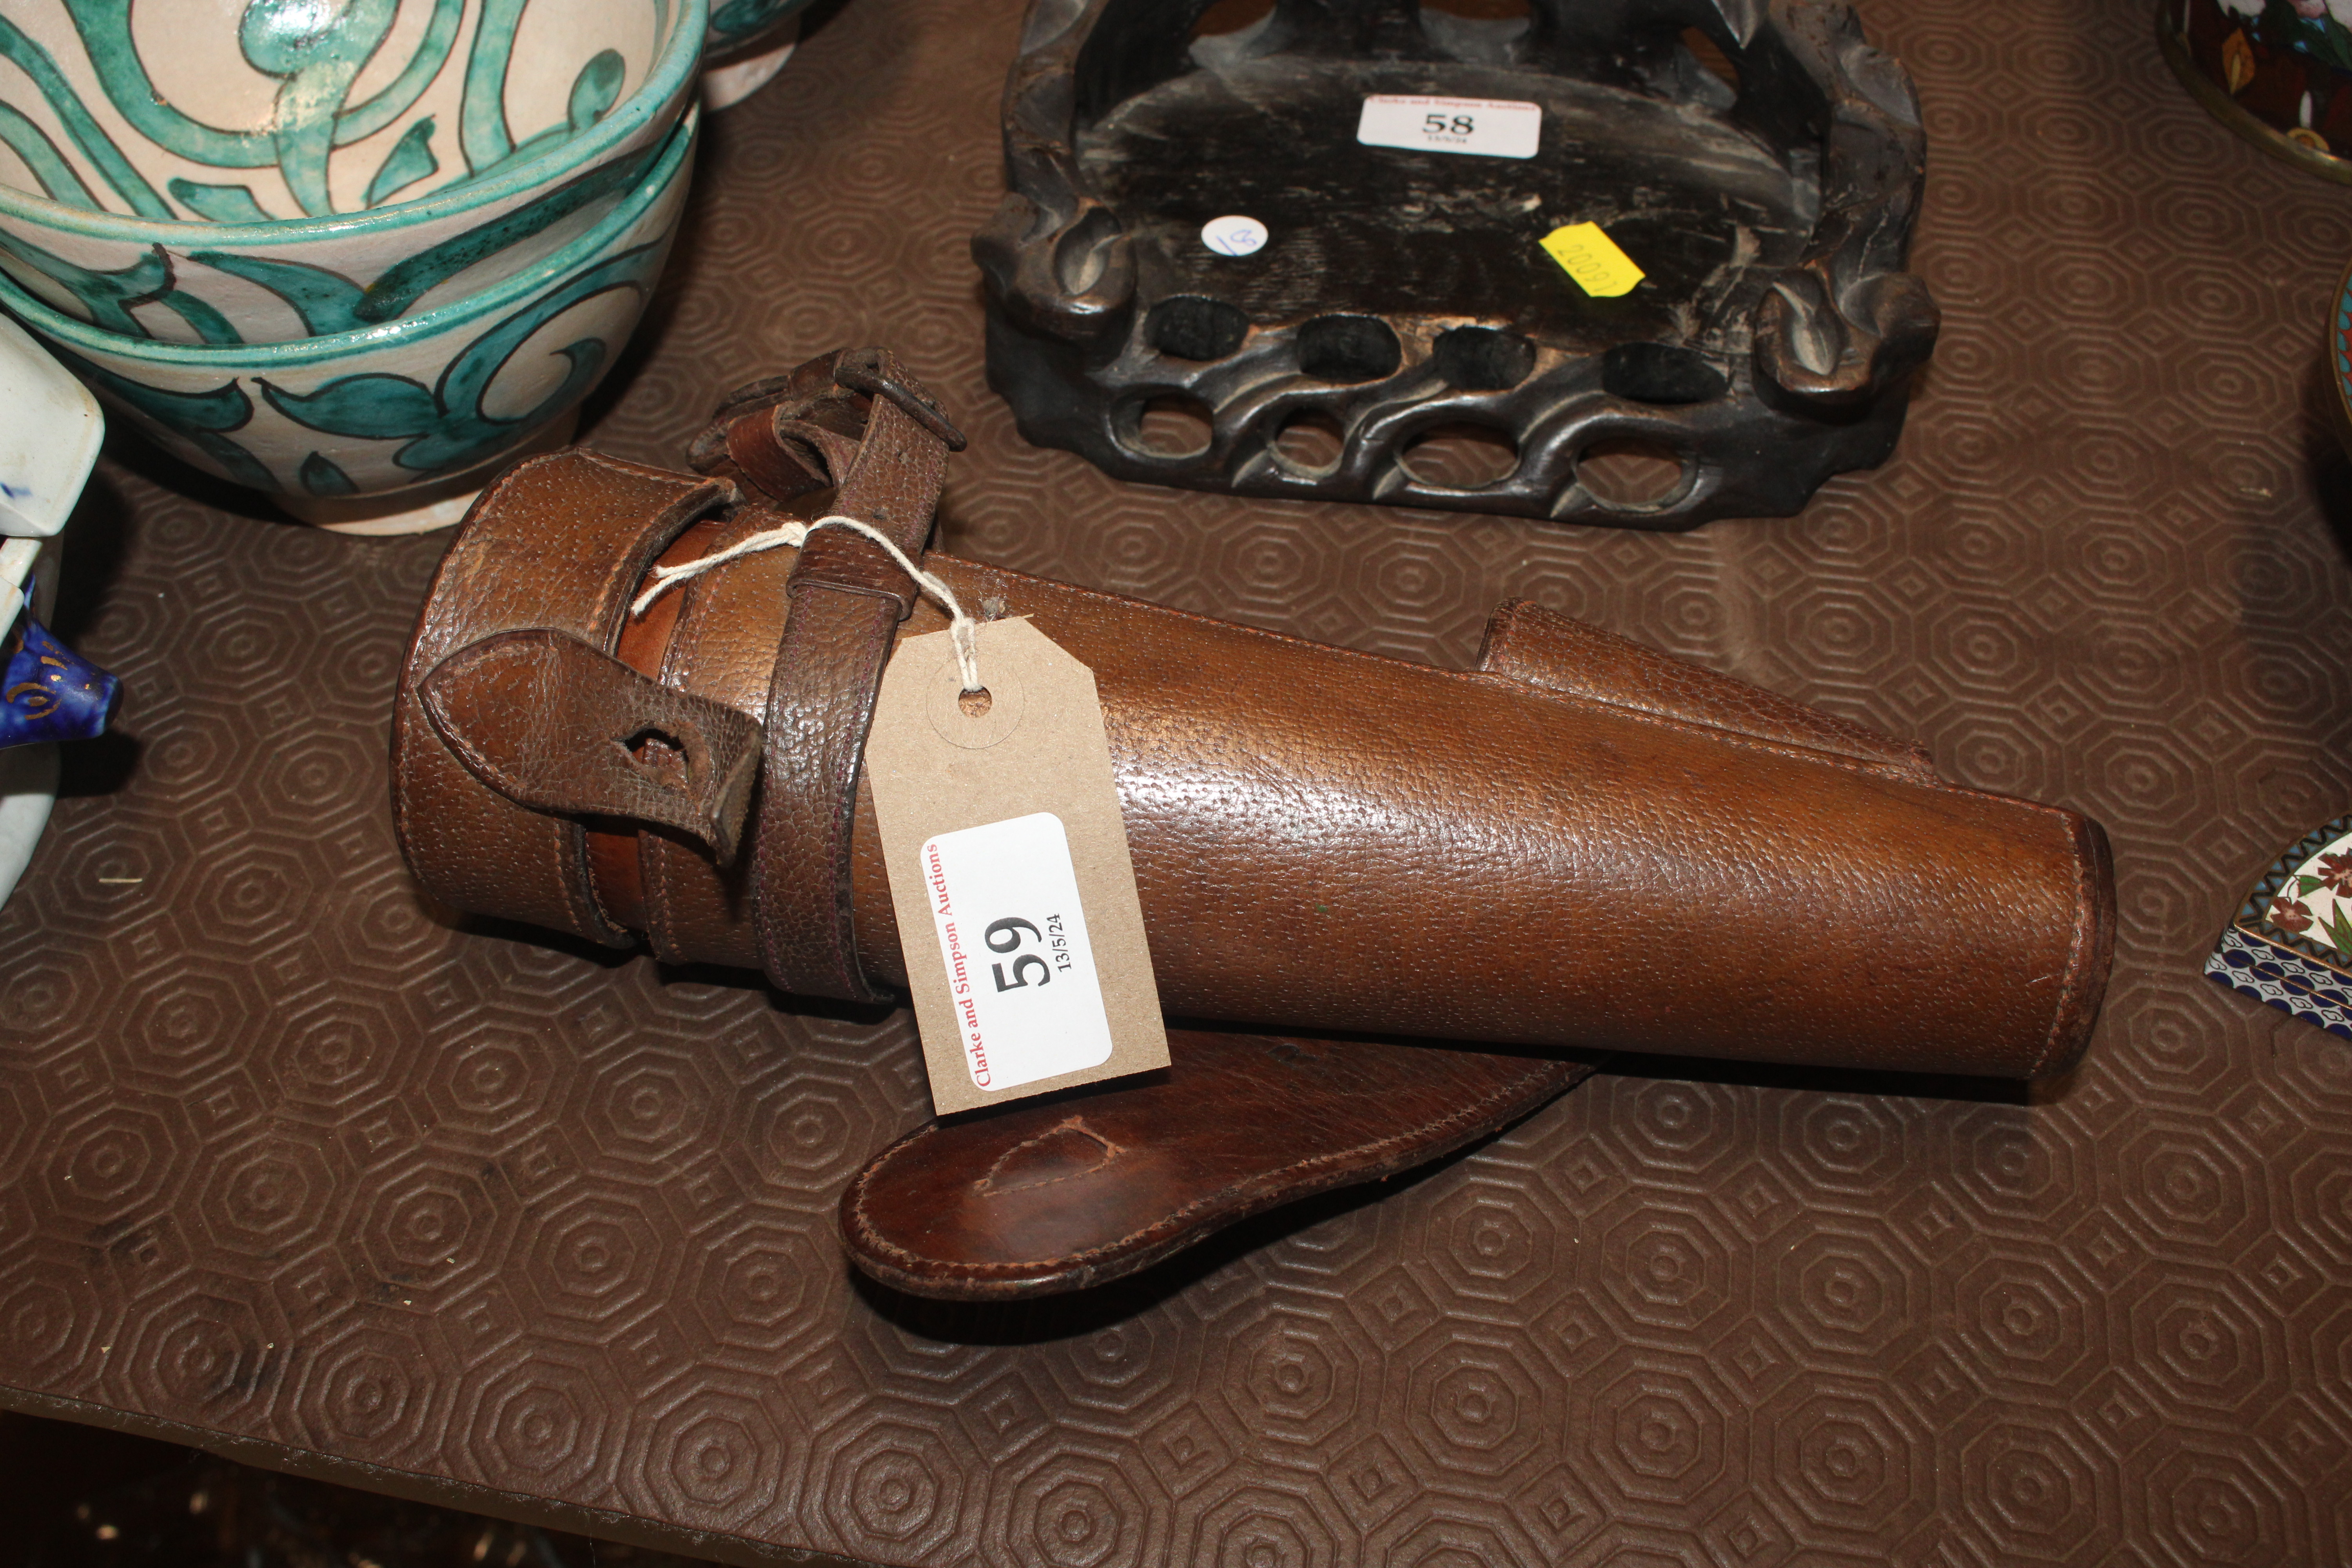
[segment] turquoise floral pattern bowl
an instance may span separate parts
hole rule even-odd
[[[434,310],[528,270],[596,226],[636,187],[692,93],[709,17],[709,0],[189,0],[134,7],[125,0],[16,0],[0,15],[0,271],[54,310],[114,334],[184,345],[269,344],[340,334]]]
[[[811,0],[718,0],[711,12],[706,47],[706,64],[719,65],[757,53],[774,43],[780,43],[787,27],[806,7]]]
[[[371,496],[452,481],[505,460],[571,414],[610,367],[640,316],[669,249],[688,186],[699,111],[691,110],[661,147],[646,174],[602,222],[535,266],[464,300],[383,325],[291,343],[247,346],[179,345],[128,339],[61,314],[1,280],[0,299],[109,406],[184,459],[221,478],[296,501]]]

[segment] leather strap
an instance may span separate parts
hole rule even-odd
[[[699,693],[751,718],[764,715],[788,584],[798,552],[778,550],[744,556],[723,570],[690,580],[676,595],[682,601],[671,637],[654,668],[666,686]],[[751,855],[719,871],[695,848],[661,833],[636,834],[635,849],[646,939],[657,958],[673,964],[719,963],[757,969],[761,963],[750,918]],[[715,553],[779,524],[782,516],[766,506],[747,503],[717,526],[702,553]]]
[[[878,685],[898,626],[918,599],[914,585],[882,549],[848,530],[819,531],[803,545],[786,587],[791,605],[770,677],[755,880],[761,964],[780,990],[859,1002],[884,1002],[892,996],[868,980],[858,963],[852,900],[852,853],[856,787]],[[950,447],[933,405],[884,352],[851,367],[863,379],[899,394],[870,395],[862,440],[853,446],[838,429],[815,420],[751,415],[753,438],[728,440],[728,450],[740,465],[750,453],[760,468],[814,453],[837,481],[832,510],[867,521],[912,556],[929,533]]]
[[[443,562],[429,595],[394,710],[394,751],[395,822],[404,857],[430,892],[450,905],[559,929],[607,946],[630,947],[635,939],[600,910],[589,883],[584,827],[578,820],[528,807],[484,785],[434,729],[423,705],[425,678],[458,647],[504,631],[541,628],[575,637],[598,652],[614,647],[627,605],[652,558],[697,517],[728,497],[730,486],[572,448],[518,464],[486,488]]]
[[[797,426],[815,426],[856,441],[866,426],[866,398],[884,399],[935,434],[951,453],[964,450],[966,439],[949,419],[945,410],[884,348],[842,349],[810,360],[786,374],[763,379],[730,392],[714,412],[712,420],[688,446],[688,464],[698,472],[740,481],[779,503],[826,485],[844,470],[813,450]]]
[[[422,683],[426,717],[458,757],[486,784],[532,811],[627,819],[671,827],[702,842],[720,867],[733,860],[761,754],[759,721],[719,703],[655,682],[569,634],[537,628],[500,633],[468,645],[443,660]]]

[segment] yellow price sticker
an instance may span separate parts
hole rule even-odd
[[[1596,223],[1587,222],[1556,228],[1540,241],[1541,247],[1591,296],[1601,298],[1622,297],[1646,276]]]

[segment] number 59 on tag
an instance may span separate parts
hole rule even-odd
[[[961,706],[962,677],[947,631],[906,639],[887,666],[864,755],[934,1106],[942,1116],[1170,1065],[1098,694],[1091,671],[1022,617],[981,626],[978,647],[992,700],[984,722]]]
[[[1054,955],[1051,963],[1037,952],[1023,952],[1012,962],[1012,977],[1008,979],[1004,963],[992,964],[997,992],[1026,987],[1030,983],[1024,972],[1034,968],[1036,984],[1049,984],[1056,972],[1070,973],[1072,965],[1064,916],[1049,914],[1043,931],[1036,923],[1019,916],[1003,917],[991,922],[984,934],[985,944],[993,952],[1010,953],[1019,952],[1025,937],[1040,944]]]
[[[1057,815],[1044,812],[932,837],[922,845],[921,858],[965,1069],[976,1089],[992,1092],[1102,1064],[1111,1054],[1112,1038],[1087,931],[1066,829]]]

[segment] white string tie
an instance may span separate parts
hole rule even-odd
[[[746,538],[730,547],[690,562],[652,568],[653,583],[631,605],[632,616],[640,616],[667,589],[744,556],[781,547],[800,547],[814,530],[831,526],[847,527],[880,545],[919,587],[950,613],[951,640],[965,692],[984,690],[977,662],[977,621],[965,611],[949,585],[939,576],[920,569],[890,538],[860,519],[831,513],[810,522],[790,521]]]

